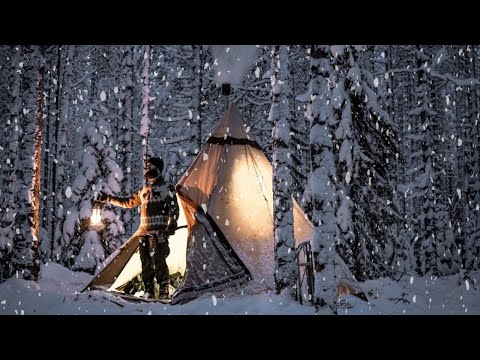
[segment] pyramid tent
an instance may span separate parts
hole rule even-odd
[[[186,227],[178,230],[169,240],[171,252],[167,260],[170,274],[178,272],[183,276],[183,282],[176,290],[172,298],[172,304],[186,302],[206,292],[214,292],[251,281],[261,285],[265,289],[274,289],[274,245],[273,220],[272,166],[259,145],[253,139],[236,106],[231,104],[222,119],[190,166],[177,184],[177,195],[181,210],[178,225]],[[106,265],[85,289],[101,288],[119,292],[125,284],[141,272],[137,237],[135,233],[126,243],[106,260]],[[313,226],[293,197],[294,233],[296,245],[313,238]],[[340,279],[354,279],[343,262],[337,255],[338,263],[342,263]]]

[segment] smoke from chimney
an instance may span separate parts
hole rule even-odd
[[[213,68],[215,72],[215,80],[218,86],[225,83],[232,84],[240,84],[242,80],[243,75],[245,75],[249,68],[255,61],[257,53],[257,47],[254,45],[214,45],[210,47],[214,59]]]

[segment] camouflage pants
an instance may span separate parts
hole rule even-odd
[[[167,235],[163,233],[157,233],[157,235],[147,236],[141,236],[139,240],[139,249],[142,266],[142,276],[146,292],[148,292],[153,295],[154,293],[154,278],[156,279],[159,286],[159,296],[168,295],[169,277],[169,272],[166,260],[170,252]]]

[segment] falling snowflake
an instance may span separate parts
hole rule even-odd
[[[105,101],[107,97],[106,96],[105,90],[104,92],[103,90],[100,94],[100,97],[101,101]]]
[[[459,198],[460,201],[461,198],[461,189],[458,189],[457,187],[457,194]]]
[[[207,153],[203,153],[203,161],[204,161],[208,160],[208,154]]]
[[[414,281],[414,277],[412,276],[410,279],[410,284],[412,285]]]
[[[378,77],[375,77],[374,82],[373,83],[375,87],[378,87],[379,83],[379,81]]]
[[[258,79],[260,76],[260,68],[258,67],[256,67],[255,74],[256,78]]]
[[[204,204],[201,204],[202,210],[203,208],[204,213],[207,213],[207,208],[206,204],[202,203]]]
[[[413,303],[416,303],[416,295],[414,295],[412,299]]]
[[[118,94],[119,90],[118,87],[114,87],[114,93],[117,94]]]
[[[439,64],[441,60],[442,56],[443,58],[443,53],[441,53],[437,60],[437,64]]]
[[[66,197],[69,198],[70,198],[72,194],[72,190],[70,186],[67,186],[65,193]]]
[[[469,281],[467,279],[465,280],[466,290],[469,290]]]
[[[226,219],[225,224],[225,226],[229,226],[229,222],[228,219]]]
[[[347,184],[350,183],[351,179],[351,176],[350,172],[347,171],[346,175],[345,176],[345,180]]]
[[[217,304],[217,300],[215,296],[216,295],[212,295],[212,301],[214,306],[218,305]]]

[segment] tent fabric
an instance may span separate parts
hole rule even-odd
[[[256,279],[270,289],[274,289],[274,279],[273,275],[274,261],[273,206],[272,167],[268,159],[258,145],[253,146],[237,107],[231,104],[227,112],[200,153],[177,185],[186,196],[207,210],[235,251]],[[313,226],[294,199],[292,198],[294,205],[294,219],[295,237],[297,245],[313,238]],[[210,143],[212,138],[216,139],[214,144]]]
[[[212,190],[214,187],[217,180],[218,170],[220,163],[220,158],[224,150],[224,146],[216,144],[206,144],[200,153],[202,155],[196,157],[191,166],[187,169],[185,173],[179,181],[177,185],[177,189],[181,188],[183,196],[189,199],[195,204],[200,206],[208,204]]]
[[[192,227],[189,239],[187,258],[188,270],[185,274],[184,283],[175,294],[172,300],[172,304],[185,302],[194,298],[206,291],[218,291],[224,288],[245,283],[250,279],[250,274],[248,270],[232,250],[222,233],[208,215],[204,214],[201,209],[195,213],[197,221]]]
[[[183,284],[178,287],[173,295],[172,303],[186,302],[206,292],[212,292],[242,284],[249,280],[261,285],[263,289],[274,289],[274,254],[272,166],[261,148],[254,140],[242,119],[239,110],[233,103],[228,109],[197,156],[176,185],[182,218],[178,225],[187,224],[188,229],[175,235],[175,239],[170,239],[171,252],[167,261],[171,273],[177,262],[184,261],[180,271],[184,278]],[[100,286],[115,290],[136,273],[140,273],[140,263],[137,255],[133,256],[138,246],[134,236],[110,258],[108,264],[92,281],[91,286]],[[292,196],[295,240],[296,245],[313,238],[313,226]],[[335,253],[343,288],[354,278],[342,259]],[[182,244],[177,249],[173,249],[177,241]]]
[[[249,134],[249,128],[245,124],[238,108],[235,104],[231,103],[228,108],[228,109],[219,123],[216,127],[212,132],[209,141],[217,138],[227,140],[227,138],[235,139],[240,140],[248,140],[253,141]]]

